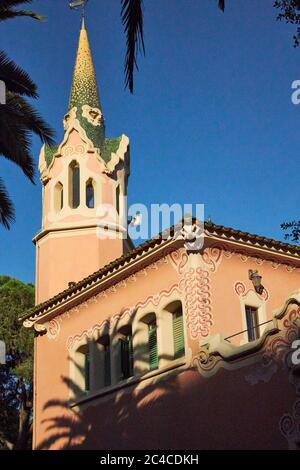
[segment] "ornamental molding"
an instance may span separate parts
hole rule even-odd
[[[250,294],[254,294],[259,300],[267,302],[269,298],[269,291],[264,287],[262,294],[258,294],[253,288],[247,289],[245,284],[241,281],[236,281],[234,285],[234,291],[239,297],[244,298],[248,297]]]
[[[112,295],[119,295],[120,291],[126,289],[128,285],[137,282],[139,278],[148,276],[150,272],[159,270],[160,265],[169,264],[169,257],[168,255],[155,261],[149,265],[142,266],[140,270],[136,272],[129,272],[126,278],[108,287],[102,291],[92,296],[78,305],[63,313],[45,324],[47,328],[47,336],[49,340],[57,340],[60,334],[63,321],[73,315],[89,308],[90,305],[97,303],[103,298],[107,298]],[[30,321],[31,327],[35,322]],[[154,294],[153,298],[155,298]]]
[[[179,276],[179,288],[181,289],[188,334],[192,340],[196,340],[201,337],[208,337],[213,323],[212,307],[211,288],[211,274],[216,272],[222,260],[223,252],[219,247],[206,247],[201,254],[194,251],[187,251],[184,247],[171,253],[169,257],[171,264],[177,272]]]
[[[210,285],[210,276],[209,271],[199,268],[191,268],[183,274],[179,284],[181,292],[183,292],[184,304],[184,308],[187,326],[191,339],[195,340],[200,337],[206,337],[210,334],[210,329],[213,324]]]
[[[119,163],[126,163],[126,158],[128,150],[129,144],[129,139],[126,135],[122,134],[120,143],[117,152],[112,152],[111,157],[111,158],[108,163],[105,164],[105,173],[111,175],[113,174],[116,168]]]
[[[62,150],[61,156],[66,157],[79,156],[84,156],[86,153],[86,148],[85,146],[81,144],[76,144],[78,145],[65,145]]]
[[[270,367],[274,369],[274,362],[285,364],[287,352],[291,353],[291,343],[300,336],[300,291],[297,292],[291,295],[289,300],[284,304],[283,308],[274,312],[272,321],[267,325],[262,336],[258,340],[247,343],[240,346],[236,346],[227,341],[224,335],[219,334],[211,337],[207,341],[202,340],[200,344],[200,350],[194,361],[200,373],[208,371],[214,375],[220,367],[234,369],[248,365],[249,361],[245,360],[251,355],[255,362],[259,362],[258,366],[249,373],[245,378],[249,383],[254,384],[258,382],[265,374],[266,370]],[[288,308],[295,303],[298,306],[287,314]],[[254,374],[258,374],[256,380]],[[232,362],[232,367],[228,366]],[[300,391],[300,382],[299,384],[299,393]],[[218,363],[219,367],[215,367]]]
[[[83,105],[82,108],[82,116],[91,124],[95,127],[99,127],[101,124],[103,120],[103,116],[101,110],[98,108],[94,108],[88,105]]]
[[[274,321],[266,327],[262,335],[258,340],[238,346],[234,345],[227,340],[223,334],[219,334],[209,337],[208,340],[201,340],[199,352],[193,359],[193,364],[201,375],[208,377],[215,375],[221,368],[229,370],[234,370],[242,368],[258,362],[261,360],[261,355],[254,353],[259,353],[269,337],[279,332],[277,321],[274,318]]]
[[[187,252],[194,252],[192,253],[198,252],[203,248],[204,240],[204,223],[197,220],[194,222],[186,220],[184,224],[180,231],[175,236],[181,237],[184,241],[184,246]]]
[[[262,266],[264,264],[270,264],[273,269],[277,271],[280,267],[291,273],[298,269],[296,266],[286,263],[279,262],[273,259],[267,259],[256,256],[249,255],[247,252],[239,250],[233,251],[228,250],[225,246],[218,243],[209,247],[205,247],[201,254],[201,261],[199,261],[199,265],[213,273],[216,273],[223,259],[230,259],[233,257],[238,257],[243,262],[251,261],[258,266]],[[172,261],[175,268],[178,269],[179,274],[182,274],[183,269],[187,262],[189,253],[183,248],[177,252],[173,252]]]
[[[268,325],[263,335],[259,340],[240,346],[235,346],[226,341],[222,335],[212,336],[207,342],[201,341],[199,353],[191,362],[202,376],[209,377],[217,373],[221,369],[234,370],[249,367],[243,378],[252,386],[262,382],[267,384],[278,371],[287,372],[287,381],[295,387],[295,400],[290,411],[285,412],[280,418],[278,424],[279,431],[287,441],[290,449],[300,449],[300,382],[299,365],[295,365],[292,360],[292,356],[295,351],[292,347],[292,343],[300,338],[300,290],[291,295],[281,309],[275,311],[272,323]]]
[[[279,262],[279,261],[273,258],[268,259],[257,256],[250,255],[246,252],[241,250],[231,251],[231,256],[238,256],[241,261],[245,263],[248,261],[250,261],[258,266],[261,266],[265,264],[270,264],[273,269],[276,270],[281,267],[282,268],[283,268],[288,272],[292,272],[297,269],[299,270],[300,269],[293,265],[292,264]]]
[[[128,277],[104,290],[55,319],[51,321],[47,324],[47,335],[50,340],[56,340],[59,336],[63,319],[71,315],[79,312],[83,309],[87,309],[91,303],[96,303],[102,299],[118,293],[132,283],[136,283],[140,277],[146,277],[150,271],[158,271],[163,264],[171,264],[179,275],[179,283],[173,286],[167,291],[163,291],[158,294],[153,294],[145,300],[129,308],[127,308],[120,314],[113,315],[110,321],[105,320],[100,324],[96,324],[91,328],[75,336],[68,339],[67,344],[68,349],[72,348],[76,337],[76,342],[81,341],[84,337],[89,338],[95,334],[100,332],[109,325],[110,332],[114,327],[115,323],[126,317],[129,320],[132,314],[140,308],[150,305],[157,307],[163,298],[169,296],[176,291],[182,300],[185,314],[187,330],[191,338],[195,340],[200,337],[207,337],[213,324],[211,299],[210,284],[210,273],[216,272],[217,268],[221,261],[222,251],[215,247],[206,249],[204,258],[202,259],[201,255],[187,254],[186,250],[182,248],[172,252],[149,265],[143,267],[138,271],[128,275]],[[196,267],[191,267],[190,263],[191,259],[194,264],[196,258]],[[207,268],[203,270],[203,266]]]
[[[73,107],[69,112],[65,114],[63,121],[63,126],[65,131],[69,129],[74,123],[76,119],[77,113],[77,107]]]
[[[139,309],[146,308],[156,308],[162,301],[167,299],[176,293],[180,296],[180,290],[178,284],[174,284],[170,289],[161,291],[159,294],[150,295],[144,300],[130,307],[128,307],[120,313],[114,315],[109,319],[104,319],[101,323],[97,323],[90,328],[85,330],[78,335],[70,336],[67,340],[66,346],[69,351],[74,350],[77,344],[83,341],[93,340],[100,336],[105,331],[111,334],[117,331],[118,325],[122,321],[130,322]]]

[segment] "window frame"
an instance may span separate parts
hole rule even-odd
[[[256,340],[260,338],[259,323],[259,315],[258,308],[250,305],[245,305],[245,314],[246,318],[247,330],[248,342],[251,342]]]

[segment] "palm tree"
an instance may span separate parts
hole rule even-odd
[[[143,0],[121,0],[121,16],[126,36],[126,41],[127,47],[125,59],[125,86],[129,88],[130,92],[133,93],[134,77],[134,69],[138,69],[137,60],[137,56],[140,51],[145,53],[143,26]],[[219,7],[223,12],[225,8],[225,0],[218,0]]]
[[[34,108],[24,97],[37,98],[37,90],[36,86],[27,73],[10,60],[3,51],[0,51],[0,81],[5,82],[6,92],[6,104],[0,104],[0,154],[12,162],[18,165],[29,179],[34,183],[34,159],[30,152],[31,138],[30,140],[31,133],[38,135],[43,142],[49,145],[53,145],[53,132]],[[41,19],[42,17],[34,12],[14,9],[16,6],[26,3],[31,3],[32,0],[0,0],[0,22],[5,20],[23,16],[30,17],[36,19]],[[2,180],[0,178],[0,223],[9,229],[14,219],[14,207]]]

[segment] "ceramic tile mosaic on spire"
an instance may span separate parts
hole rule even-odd
[[[105,163],[109,162],[114,154],[118,151],[122,137],[106,138],[105,133],[105,123],[102,111],[95,70],[92,55],[85,23],[83,18],[81,27],[71,89],[67,114],[64,117],[64,127],[65,131],[73,127],[74,123],[78,123],[85,133],[87,137],[98,152],[100,156]],[[45,168],[49,167],[59,147],[60,146],[51,147],[44,145],[43,159],[45,164]]]
[[[84,105],[88,105],[92,107],[101,109],[100,101],[94,66],[90,47],[87,32],[83,21],[80,33],[77,54],[74,70],[72,87],[70,95],[69,106],[69,111],[75,106],[79,109]]]
[[[102,114],[99,94],[94,65],[86,29],[83,19],[79,39],[78,48],[74,70],[73,79],[68,108],[69,114],[75,114],[85,132],[96,148],[103,148],[105,137],[105,128],[104,119]]]

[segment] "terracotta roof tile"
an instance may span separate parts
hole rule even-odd
[[[158,236],[147,241],[135,248],[127,254],[120,257],[78,282],[73,286],[59,293],[53,297],[35,307],[28,313],[23,316],[22,320],[31,317],[37,317],[71,297],[81,292],[89,286],[104,278],[109,274],[113,272],[146,253],[152,249],[166,241],[163,236],[164,232],[158,235]],[[204,226],[205,230],[208,234],[215,235],[225,239],[233,239],[236,241],[248,242],[249,244],[284,252],[297,257],[300,255],[300,247],[283,242],[278,241],[265,237],[211,223],[205,222]],[[171,227],[169,230],[172,236],[176,227]]]

